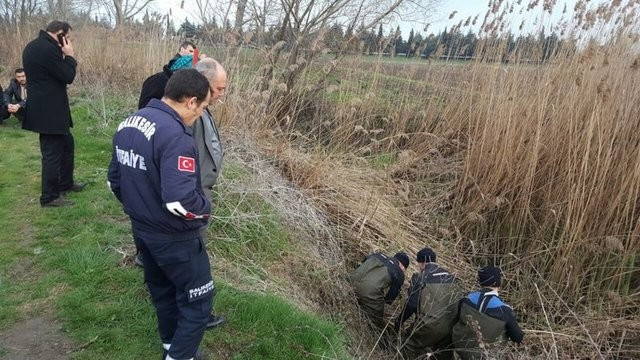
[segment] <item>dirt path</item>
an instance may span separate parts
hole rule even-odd
[[[61,329],[62,325],[55,320],[52,314],[48,314],[45,310],[34,317],[30,317],[14,325],[10,328],[0,332],[0,359],[20,360],[47,359],[55,360],[70,359],[70,352],[74,349],[74,344]],[[7,272],[7,278],[16,282],[34,281],[40,274],[34,267],[34,258],[23,258],[16,262],[14,266]],[[35,231],[29,222],[25,222],[20,230],[20,247],[33,249],[34,253],[38,251],[34,235]],[[46,303],[39,303],[38,306],[44,309],[48,307]],[[34,313],[32,308],[28,313]]]
[[[23,360],[43,359],[56,360],[70,359],[70,353],[73,349],[73,344],[61,330],[61,325],[47,314],[41,316],[29,319],[17,324],[10,329],[0,333],[0,359]]]

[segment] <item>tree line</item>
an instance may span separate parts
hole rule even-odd
[[[471,60],[479,58],[504,62],[512,61],[516,57],[523,62],[544,62],[559,54],[573,54],[577,49],[577,40],[570,38],[562,38],[555,32],[547,34],[543,31],[536,34],[524,34],[514,35],[512,32],[481,37],[470,30],[464,34],[458,27],[451,30],[445,29],[437,34],[424,35],[411,29],[406,38],[398,26],[386,29],[380,23],[376,31],[358,30],[334,24],[308,35],[307,43],[320,36],[325,46],[325,52],[337,53],[344,52],[355,54],[410,57],[430,59]],[[235,31],[229,22],[223,25],[212,24],[208,26],[196,25],[186,20],[176,30],[175,35],[199,40],[210,45],[221,44],[230,38],[224,34]],[[257,36],[257,29],[237,33],[241,45],[252,47],[272,46],[279,41],[278,34],[282,29],[274,26],[268,28],[266,32]],[[285,31],[284,48],[290,48],[294,42],[299,41],[290,33]],[[492,53],[488,55],[486,49],[491,49]]]

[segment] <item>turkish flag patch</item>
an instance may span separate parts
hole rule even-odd
[[[190,157],[179,156],[178,159],[178,170],[186,172],[189,172],[194,173],[195,171],[195,159]]]

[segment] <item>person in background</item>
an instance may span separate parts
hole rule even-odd
[[[29,99],[29,110],[25,114],[22,124],[23,129],[38,132],[42,159],[42,192],[39,200],[42,207],[57,207],[73,205],[73,202],[63,197],[65,193],[82,191],[87,184],[74,182],[74,139],[70,131],[73,126],[66,87],[75,79],[77,62],[74,57],[74,51],[70,37],[71,27],[68,23],[56,20],[48,24],[45,30],[41,30],[37,38],[31,41],[25,48],[22,56],[23,66],[28,77],[27,88]]]
[[[27,95],[26,74],[23,68],[17,68],[14,72],[14,78],[10,82],[8,87],[4,92],[4,102],[7,106],[8,113],[13,114],[19,121],[23,120],[27,102]]]
[[[163,70],[147,78],[143,83],[138,102],[138,109],[142,109],[148,104],[151,99],[161,99],[164,94],[165,87],[173,72],[182,69],[191,68],[193,60],[193,55],[188,54],[175,57],[169,61],[169,63],[163,66]]]
[[[479,344],[495,344],[507,339],[520,344],[524,336],[512,308],[503,301],[498,294],[501,284],[502,273],[500,268],[491,266],[485,266],[478,271],[478,282],[481,288],[466,295],[459,303],[459,318],[453,328],[452,337],[456,353],[464,360],[482,359],[487,349]]]
[[[180,46],[178,51],[174,57],[174,59],[183,56],[187,55],[191,55],[193,56],[197,48],[197,47],[193,42],[189,41],[183,41]]]

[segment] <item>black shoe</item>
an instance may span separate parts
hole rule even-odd
[[[144,268],[144,264],[142,260],[141,255],[140,253],[139,253],[135,255],[134,260],[135,265],[140,267],[143,268]]]
[[[65,190],[60,191],[63,195],[72,192],[81,192],[85,188],[87,184],[85,183],[75,183],[69,188]]]
[[[216,316],[212,314],[211,314],[207,323],[206,328],[208,330],[213,329],[222,325],[226,322],[226,319],[222,316]]]
[[[74,205],[74,202],[63,198],[64,197],[59,197],[49,202],[40,205],[43,207],[63,207],[70,206]]]

